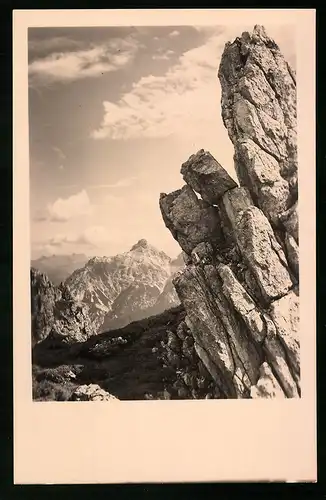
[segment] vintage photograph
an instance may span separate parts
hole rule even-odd
[[[30,208],[31,373],[34,402],[289,398],[301,398],[299,319],[299,259],[296,58],[295,28],[280,24],[223,25],[207,26],[28,27],[28,88]]]

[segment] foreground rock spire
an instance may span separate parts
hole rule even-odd
[[[235,151],[234,158],[239,186],[209,152],[202,150],[191,156],[181,167],[181,173],[186,184],[180,189],[170,194],[160,194],[160,208],[164,222],[183,250],[186,266],[172,281],[186,312],[185,326],[192,335],[196,352],[215,382],[220,397],[230,398],[285,397],[300,397],[299,314],[299,268],[297,199],[296,82],[294,72],[284,59],[276,43],[268,37],[263,27],[255,26],[252,33],[244,33],[232,43],[226,43],[218,73],[222,89],[222,117]]]

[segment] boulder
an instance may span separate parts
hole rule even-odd
[[[91,384],[87,385],[82,385],[76,388],[72,395],[70,399],[72,401],[119,401],[117,398],[104,390],[97,384]]]
[[[214,246],[218,245],[222,238],[222,234],[220,228],[220,219],[218,211],[215,207],[209,205],[202,200],[198,199],[191,187],[186,185],[181,189],[168,194],[161,193],[160,198],[160,207],[163,219],[166,225],[170,230],[173,236],[178,242],[185,253],[189,255],[191,252],[199,243],[208,241]]]
[[[237,184],[230,176],[227,172],[208,151],[202,149],[190,157],[186,162],[182,164],[181,173],[185,182],[194,190],[201,195],[202,199],[212,205],[217,204],[219,200],[225,192],[237,186]]]

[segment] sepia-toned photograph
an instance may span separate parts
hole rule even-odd
[[[252,20],[252,25],[108,27],[37,27],[28,29],[28,86],[30,211],[31,371],[34,402],[73,401],[291,398],[300,398],[298,180],[297,134],[296,51],[294,27],[286,24],[261,25]]]
[[[103,9],[14,10],[13,17],[13,316],[14,484],[137,484],[241,482],[315,482],[317,478],[316,397],[316,239],[315,230],[316,108],[316,12],[312,9]]]

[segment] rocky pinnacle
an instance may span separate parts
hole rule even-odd
[[[227,172],[209,152],[201,150],[191,156],[180,168],[185,185],[171,194],[161,194],[160,207],[164,223],[183,250],[186,264],[185,268],[176,275],[173,281],[177,294],[186,311],[186,324],[193,338],[196,353],[214,381],[217,392],[227,398],[300,397],[299,286],[299,254],[296,118],[296,75],[282,55],[276,43],[268,37],[263,27],[256,25],[251,33],[246,32],[225,46],[218,73],[222,90],[221,107],[223,121],[234,147],[234,158],[239,184],[232,179]]]

